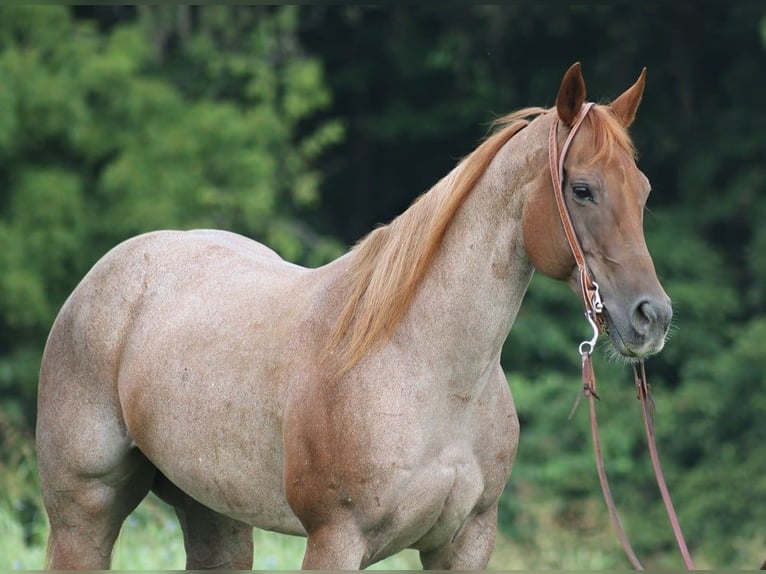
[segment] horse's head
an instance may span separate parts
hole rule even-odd
[[[563,191],[565,203],[592,278],[599,286],[604,306],[604,316],[613,345],[622,356],[638,358],[658,352],[663,347],[672,315],[670,301],[658,280],[643,234],[643,211],[650,189],[649,180],[636,166],[634,149],[626,130],[633,121],[643,93],[645,78],[645,69],[636,83],[608,106],[592,106],[572,141],[564,160]],[[524,209],[524,240],[529,257],[536,268],[548,276],[567,280],[579,292],[578,271],[572,251],[567,242],[557,208],[549,177]],[[585,86],[579,64],[574,64],[564,76],[553,113],[557,114],[559,147],[578,117],[585,100]]]

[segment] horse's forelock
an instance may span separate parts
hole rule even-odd
[[[604,106],[594,106],[590,113],[585,117],[584,126],[592,133],[594,144],[594,152],[590,164],[611,159],[615,153],[620,152],[625,153],[635,159],[637,155],[637,151],[627,130],[614,115]]]

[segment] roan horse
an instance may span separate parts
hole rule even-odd
[[[369,234],[343,257],[311,270],[284,261],[268,248],[233,233],[209,230],[154,232],[135,237],[114,248],[93,267],[64,304],[49,334],[40,373],[37,442],[43,496],[51,527],[47,565],[54,568],[106,569],[122,522],[150,490],[174,507],[181,523],[189,568],[251,568],[253,555],[252,527],[308,537],[304,569],[353,569],[367,566],[407,547],[418,549],[424,568],[485,568],[495,542],[498,500],[512,468],[520,427],[499,356],[534,271],[575,284],[577,271],[556,209],[548,162],[548,132],[555,121],[560,145],[583,108],[586,87],[578,63],[564,75],[554,109],[528,108],[503,117],[497,130],[399,217]],[[645,244],[642,220],[650,183],[637,167],[628,131],[644,89],[644,71],[635,84],[610,104],[593,106],[573,140],[565,164],[564,197],[592,274],[600,287],[610,339],[619,354],[641,358],[662,349],[672,312]]]

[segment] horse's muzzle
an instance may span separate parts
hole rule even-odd
[[[607,312],[607,321],[611,338],[617,352],[622,355],[629,358],[642,358],[657,353],[663,348],[671,322],[673,313],[670,300],[664,293],[660,296],[644,296],[636,298],[635,302],[630,306],[626,317],[621,320],[613,313]]]

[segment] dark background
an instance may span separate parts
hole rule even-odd
[[[648,68],[646,91],[632,134],[640,153],[639,165],[653,183],[644,230],[659,274],[675,305],[674,334],[662,354],[647,364],[657,403],[658,437],[665,470],[691,547],[717,566],[754,567],[766,553],[762,526],[766,521],[766,306],[766,8],[760,5],[676,4],[567,6],[446,4],[442,6],[37,6],[0,7],[0,463],[11,469],[29,452],[40,355],[56,311],[85,272],[109,247],[136,233],[161,227],[221,226],[267,242],[292,261],[315,266],[335,257],[379,223],[389,222],[477,145],[493,119],[519,107],[553,104],[562,75],[574,61],[582,62],[590,101],[609,101],[633,83],[644,66]],[[582,528],[584,502],[599,497],[584,414],[565,420],[578,388],[577,343],[587,331],[575,296],[564,286],[536,276],[503,357],[522,423],[522,445],[503,503],[501,526],[507,535],[530,542],[539,528],[525,511],[526,495],[554,503],[561,525]],[[662,561],[673,545],[646,456],[628,367],[599,359],[605,444],[614,489],[638,548]],[[20,522],[41,521],[32,460],[27,491],[12,488]]]

